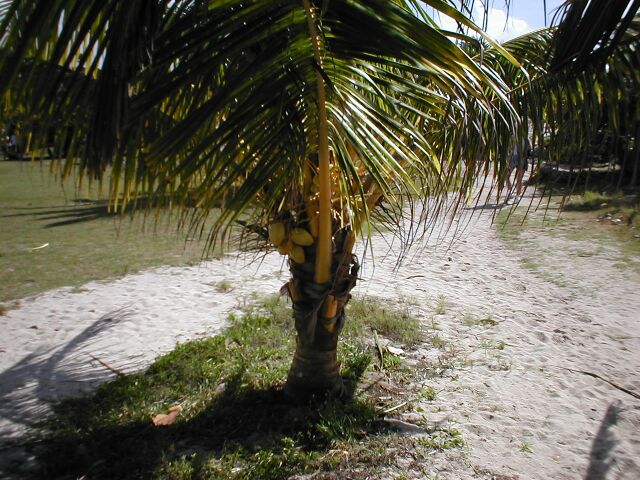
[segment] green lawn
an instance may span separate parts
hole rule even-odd
[[[205,242],[199,239],[187,239],[187,235],[176,230],[176,215],[171,216],[167,211],[153,212],[145,216],[143,211],[134,217],[108,214],[104,194],[100,195],[97,187],[77,189],[73,180],[62,182],[50,173],[50,162],[24,162],[2,161],[0,165],[0,301],[12,300],[62,286],[77,286],[89,281],[113,278],[150,267],[168,264],[179,265],[194,263],[202,259]]]

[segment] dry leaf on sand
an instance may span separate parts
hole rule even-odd
[[[182,410],[182,408],[179,404],[170,408],[169,409],[167,414],[159,414],[153,417],[152,421],[155,426],[164,426],[173,424],[178,416]]]

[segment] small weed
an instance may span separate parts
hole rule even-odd
[[[447,345],[447,341],[443,339],[438,335],[436,334],[431,338],[431,342],[434,347],[439,348],[443,348]]]
[[[475,364],[474,360],[469,358],[465,356],[465,357],[461,359],[458,363],[458,366],[462,368],[472,368]]]
[[[463,317],[463,324],[466,326],[474,326],[478,324],[477,321],[473,315],[469,313],[465,313]]]
[[[532,453],[532,449],[530,445],[527,441],[522,441],[519,448],[520,451],[526,453]]]
[[[189,480],[192,478],[194,471],[194,467],[191,462],[195,455],[192,455],[190,460],[185,456],[180,457],[171,461],[167,457],[163,458],[162,465],[155,471],[155,478],[162,480]]]
[[[495,326],[498,322],[493,319],[492,315],[486,315],[488,316],[478,318],[469,313],[465,313],[463,320],[463,324],[468,327],[477,326]]]
[[[495,326],[499,323],[491,316],[493,315],[489,314],[479,320],[479,324],[485,326]]]
[[[420,437],[416,441],[417,444],[431,450],[445,450],[460,447],[464,445],[464,443],[461,432],[453,427],[441,430],[437,430],[429,435]]]
[[[222,280],[216,284],[216,289],[220,292],[225,293],[231,291],[233,288],[231,282],[225,279]]]
[[[506,345],[504,341],[496,341],[489,339],[485,338],[481,338],[479,345],[479,349],[480,348],[486,351],[493,350],[503,350],[505,346]]]
[[[8,309],[4,304],[0,304],[0,316],[2,316],[6,314],[8,310]]]
[[[540,267],[539,263],[535,261],[536,260],[526,257],[520,260],[521,263],[523,267],[529,270],[535,271],[539,269]]]
[[[496,371],[508,371],[512,369],[512,359],[506,359],[502,356],[500,354],[496,354],[493,359],[493,360],[488,366],[489,370]]]
[[[86,288],[79,286],[74,286],[73,288],[72,286],[71,293],[72,293],[76,294],[88,292],[90,290]]]
[[[421,398],[428,401],[433,401],[436,399],[437,393],[435,389],[431,386],[429,386],[421,393]]]
[[[440,294],[436,299],[435,312],[438,315],[442,315],[446,313],[447,309],[446,297],[444,295]]]
[[[406,360],[399,356],[390,354],[385,354],[383,357],[383,369],[387,371],[396,371],[403,370],[406,366]]]
[[[562,275],[556,272],[553,273],[549,272],[541,272],[540,277],[549,282],[554,284],[565,289],[568,285],[567,281],[563,277]]]

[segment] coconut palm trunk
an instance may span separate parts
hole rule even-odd
[[[341,397],[344,393],[337,353],[338,338],[345,322],[345,307],[350,298],[350,292],[356,284],[359,267],[356,257],[351,251],[353,244],[353,232],[346,227],[336,232],[331,265],[331,282],[319,283],[315,280],[315,267],[317,248],[313,245],[305,249],[306,262],[299,264],[290,259],[290,269],[292,277],[289,284],[289,290],[293,305],[293,313],[297,335],[294,358],[287,378],[286,391],[289,396],[295,399],[304,400],[314,395],[333,394]]]
[[[300,263],[290,258],[290,269],[292,276],[290,292],[293,302],[293,311],[297,336],[295,354],[287,380],[286,391],[291,397],[302,398],[329,393],[339,395],[343,392],[340,377],[340,367],[337,357],[338,338],[345,321],[344,309],[357,277],[357,265],[350,251],[345,251],[345,239],[351,230],[341,229],[334,245],[333,234],[330,163],[325,84],[320,69],[323,65],[315,17],[309,0],[303,1],[316,69],[315,73],[317,97],[318,179],[319,188],[318,203],[318,229],[316,241],[305,249],[305,261]]]

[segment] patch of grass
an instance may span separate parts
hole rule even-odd
[[[428,386],[422,393],[420,398],[429,401],[433,401],[435,400],[437,396],[437,392],[436,391],[432,386]]]
[[[411,314],[408,306],[392,308],[381,303],[379,299],[369,299],[365,297],[360,301],[350,302],[347,306],[346,313],[348,318],[345,326],[344,333],[352,337],[362,338],[372,336],[371,331],[375,330],[385,337],[410,347],[421,341],[422,337],[419,320]]]
[[[2,228],[0,232],[0,250],[2,257],[0,268],[0,301],[19,298],[63,286],[79,286],[89,281],[113,278],[154,266],[165,265],[184,265],[202,260],[206,241],[195,238],[185,240],[186,234],[175,229],[176,218],[167,210],[140,212],[133,218],[108,212],[105,195],[96,188],[77,188],[71,179],[62,183],[49,173],[49,162],[38,163],[2,161],[0,165],[0,213]]]
[[[526,453],[532,453],[532,450],[530,444],[526,441],[522,441],[519,448],[520,451]]]
[[[607,193],[590,190],[586,190],[579,194],[571,196],[565,206],[566,211],[588,211],[592,212],[605,211],[613,211],[624,214],[633,211],[638,205],[640,201],[637,195],[626,195],[621,192],[615,192]]]
[[[193,455],[189,457],[183,456],[173,460],[170,460],[166,457],[163,458],[161,466],[157,468],[154,474],[154,478],[165,480],[188,480],[192,478],[195,469],[191,461]]]
[[[446,297],[441,294],[437,296],[436,301],[435,310],[435,314],[440,315],[445,314],[447,310],[447,308]]]
[[[468,312],[464,314],[463,320],[463,324],[468,327],[477,326],[482,326],[489,327],[494,326],[498,324],[498,322],[494,320],[492,315],[490,314],[481,317],[477,317],[472,314]]]
[[[215,285],[216,289],[220,292],[228,292],[232,290],[233,288],[232,283],[225,279],[223,279]]]
[[[523,266],[548,281],[562,287],[573,287],[574,283],[562,276],[554,266],[554,255],[566,256],[572,253],[579,257],[598,257],[613,261],[618,269],[640,271],[640,223],[640,198],[636,195],[625,195],[620,193],[606,194],[586,192],[584,196],[575,195],[569,198],[559,196],[551,197],[549,209],[543,207],[536,210],[528,210],[524,207],[500,211],[496,218],[496,228],[506,245],[520,253],[529,252],[536,252],[535,256],[529,256],[521,259]],[[561,252],[548,248],[555,243],[561,243],[565,250]],[[560,214],[558,206],[566,201],[564,209]],[[621,259],[629,257],[633,261],[626,262]],[[569,243],[575,241],[575,247]]]
[[[447,429],[437,430],[426,436],[421,436],[416,439],[416,444],[431,450],[445,450],[460,447],[464,445],[464,441],[461,432],[454,428],[445,428]]]
[[[499,354],[495,354],[490,360],[488,366],[489,370],[496,371],[508,371],[512,369],[512,359],[507,359],[503,357],[503,356]]]
[[[567,219],[563,216],[559,216],[557,204],[554,208],[547,209],[543,208],[537,211],[530,211],[524,207],[517,207],[501,210],[496,217],[495,222],[496,228],[501,237],[508,243],[512,243],[520,240],[521,233],[526,230],[542,230],[559,226],[564,224]]]
[[[369,476],[378,477],[378,469],[393,463],[392,447],[398,440],[383,424],[383,410],[399,399],[376,394],[374,388],[357,392],[347,401],[320,398],[308,406],[288,403],[282,390],[295,346],[294,328],[289,304],[276,297],[246,305],[244,314],[231,317],[229,330],[223,335],[178,345],[173,351],[160,357],[143,373],[124,376],[101,386],[90,396],[64,400],[54,406],[54,417],[45,421],[32,443],[26,442],[24,447],[37,458],[38,471],[33,471],[33,478],[66,478],[119,479],[148,478],[171,479],[282,479],[297,474],[326,471],[347,472],[366,471]],[[370,364],[374,351],[357,337],[366,318],[357,312],[371,312],[366,301],[354,300],[350,320],[357,325],[353,330],[345,329],[340,352],[345,383],[353,387]],[[153,415],[166,412],[172,405],[181,405],[182,411],[172,426],[155,428],[150,421]],[[391,318],[404,319],[407,313],[376,302],[377,307]],[[402,322],[384,321],[389,337],[401,336]],[[433,439],[433,448],[450,448],[455,436]],[[385,371],[385,382],[394,382],[394,368]]]
[[[543,206],[539,209],[530,211],[523,207],[501,211],[496,218],[497,230],[508,245],[517,245],[520,251],[523,247],[521,233],[525,231],[532,231],[549,236],[559,236],[577,242],[591,242],[590,252],[600,253],[603,246],[614,246],[626,254],[640,255],[640,196],[636,194],[629,195],[620,192],[602,193],[587,190],[581,194],[577,193],[567,197],[559,195],[550,198],[548,209]],[[561,213],[559,209],[559,205],[563,205]]]
[[[529,257],[525,257],[520,260],[520,261],[523,267],[529,270],[534,271],[538,270],[540,268],[540,264],[536,260]]]
[[[383,370],[388,371],[400,371],[405,370],[406,366],[406,360],[399,356],[387,353],[383,357]]]
[[[438,335],[437,334],[432,336],[431,341],[432,345],[437,348],[443,348],[447,345],[447,341],[443,339]]]

